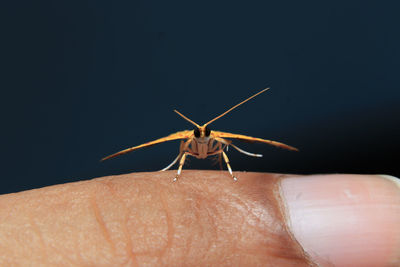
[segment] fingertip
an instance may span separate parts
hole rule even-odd
[[[313,261],[320,265],[349,266],[397,266],[400,262],[400,189],[397,178],[390,178],[371,175],[315,175],[313,176],[285,178],[281,180],[280,186],[282,198],[284,202],[287,224],[290,231]]]

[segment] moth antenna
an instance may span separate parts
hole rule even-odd
[[[200,126],[201,128],[201,126],[191,120],[179,112],[180,111],[174,110],[174,112],[175,112],[183,118],[192,124],[199,128]]]
[[[211,120],[205,124],[203,125],[205,126],[224,116],[228,113],[236,108],[241,105],[255,97],[264,92],[270,89],[271,88],[266,88],[264,89],[250,97],[236,105],[231,108],[220,115]]]

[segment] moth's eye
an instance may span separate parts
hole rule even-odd
[[[210,136],[211,131],[206,125],[205,130],[205,135],[206,137]]]
[[[196,138],[199,138],[200,136],[200,130],[196,127],[194,130],[194,134]]]

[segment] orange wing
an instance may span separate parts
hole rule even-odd
[[[191,130],[187,130],[183,131],[177,132],[165,137],[152,141],[133,147],[120,151],[116,153],[103,158],[101,161],[103,161],[120,155],[125,154],[130,152],[141,148],[150,146],[164,142],[169,141],[180,139],[184,139],[189,138],[192,134],[193,136],[193,131]]]
[[[228,138],[237,139],[245,141],[255,142],[259,142],[268,144],[282,148],[295,151],[298,151],[298,149],[294,147],[278,142],[264,139],[253,137],[237,134],[223,132],[217,131],[212,131],[211,134],[215,137]]]

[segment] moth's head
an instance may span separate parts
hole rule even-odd
[[[250,97],[236,105],[226,111],[225,112],[206,123],[202,126],[199,125],[182,114],[176,110],[173,111],[177,113],[177,114],[195,126],[194,131],[194,136],[197,138],[206,138],[210,136],[211,132],[211,131],[207,126],[216,120],[224,116],[228,113],[236,108],[241,105],[260,94],[268,90],[270,88],[265,88],[267,89],[262,90],[259,92]]]
[[[194,129],[194,135],[196,138],[200,138],[209,137],[211,133],[211,130],[205,125],[201,126],[198,127],[196,126]]]

